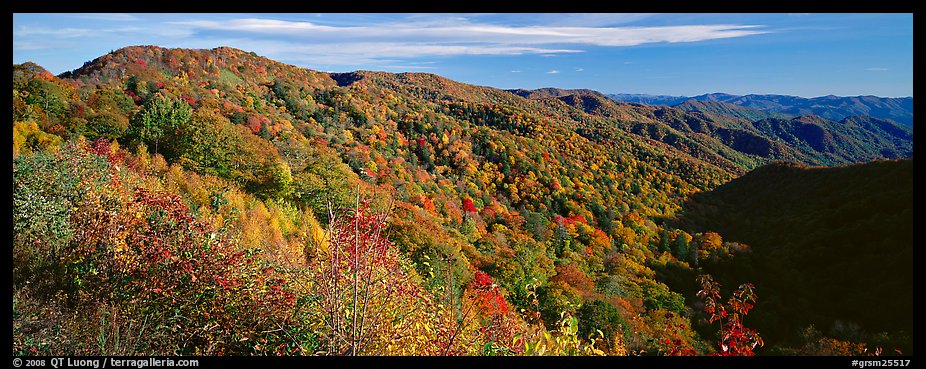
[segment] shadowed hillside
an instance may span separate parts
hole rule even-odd
[[[812,324],[818,329],[842,339],[864,339],[888,349],[897,348],[908,354],[913,347],[898,341],[879,341],[879,332],[889,332],[896,337],[912,333],[913,163],[909,160],[882,161],[844,167],[812,168],[783,164],[763,166],[714,190],[696,195],[684,205],[684,210],[673,224],[693,232],[713,231],[723,235],[724,240],[748,244],[752,252],[738,254],[730,260],[702,266],[722,281],[754,281],[761,297],[751,318],[758,330],[766,333],[768,344],[799,345],[799,331]]]

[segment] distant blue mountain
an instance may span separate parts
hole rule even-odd
[[[838,121],[850,116],[871,116],[876,118],[892,120],[911,127],[913,123],[913,97],[893,98],[886,98],[874,96],[855,96],[843,97],[830,95],[812,98],[783,95],[734,95],[722,93],[712,93],[692,97],[680,96],[634,94],[610,94],[606,96],[618,101],[640,103],[651,105],[675,106],[691,100],[697,101],[716,102],[736,105],[770,113],[776,113],[794,117],[808,115],[816,115],[831,120]],[[703,109],[704,105],[690,104],[690,106],[679,106],[683,109]]]
[[[650,105],[656,105],[673,106],[693,98],[684,96],[658,95],[638,94],[622,94],[607,94],[606,96],[617,101],[638,103]]]

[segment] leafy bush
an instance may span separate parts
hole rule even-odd
[[[77,314],[79,322],[102,318],[127,330],[145,330],[132,336],[132,352],[165,355],[188,354],[289,354],[315,352],[316,335],[297,304],[298,296],[280,268],[265,264],[259,257],[260,250],[241,251],[227,236],[192,215],[178,196],[135,186],[138,180],[121,158],[125,154],[103,141],[89,145],[78,143],[69,145],[57,154],[36,154],[14,161],[14,272],[15,288],[22,291],[21,306],[28,307],[32,301],[47,302],[59,312]],[[84,330],[93,324],[64,322],[61,317],[50,321],[53,326],[70,325],[77,329],[69,338],[44,349],[61,354],[112,354],[119,347],[111,345],[112,332],[93,336]],[[23,309],[42,318],[56,311]],[[98,337],[100,345],[82,346],[88,337]],[[19,341],[14,346],[31,353],[28,342]],[[26,338],[14,332],[14,337]]]

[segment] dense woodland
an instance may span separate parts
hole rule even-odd
[[[913,231],[912,224],[913,160],[896,161],[880,161],[846,167],[824,168],[808,168],[782,163],[762,167],[713,190],[694,195],[685,206],[685,214],[672,222],[694,232],[709,229],[724,235],[726,239],[750,245],[751,252],[736,258],[705,264],[704,268],[722,282],[745,280],[753,281],[759,291],[766,291],[751,318],[754,328],[762,332],[767,340],[784,340],[798,345],[812,330],[793,332],[787,328],[794,324],[814,329],[840,339],[852,342],[867,341],[905,352],[912,352],[913,301]],[[780,353],[794,353],[785,349]]]
[[[13,66],[13,348],[16,355],[639,355],[864,354],[878,351],[912,353],[912,158],[912,147],[912,129],[887,120],[858,116],[835,122],[817,116],[787,117],[695,111],[617,102],[592,91],[507,91],[463,84],[430,74],[369,72],[325,73],[294,67],[231,48],[197,50],[148,47],[122,48],[57,77],[32,62]],[[850,284],[818,277],[844,267],[860,269]],[[877,257],[885,263],[868,269],[849,253]],[[839,168],[798,170],[775,161]],[[816,305],[815,297],[840,296],[828,305]],[[783,199],[773,182],[792,185]],[[889,305],[877,305],[877,295],[892,299]],[[818,284],[792,285],[815,277]]]

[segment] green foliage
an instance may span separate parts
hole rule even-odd
[[[179,137],[179,133],[186,128],[192,115],[192,111],[189,105],[170,96],[158,93],[148,100],[142,110],[133,116],[129,132],[131,136],[155,148],[155,154],[160,153],[160,145],[165,143],[163,153],[167,159],[176,159],[179,153],[174,144]]]
[[[70,111],[74,96],[74,88],[54,77],[46,70],[32,63],[26,63],[21,65],[13,65],[13,121],[35,121],[43,128],[48,128],[56,124],[64,124],[67,120],[67,115]]]
[[[599,330],[606,333],[606,336],[610,336],[615,333],[623,335],[623,328],[628,324],[624,322],[617,309],[609,303],[603,300],[597,299],[586,301],[576,312],[576,317],[579,321],[577,334],[581,337],[592,337],[594,333]]]
[[[99,138],[110,139],[117,139],[123,137],[128,131],[128,122],[125,118],[125,116],[118,113],[108,112],[103,111],[93,116],[88,121],[86,127],[87,137],[94,140]]]
[[[121,91],[113,89],[97,89],[86,99],[86,103],[89,110],[87,117],[87,121],[84,132],[87,137],[92,140],[103,138],[111,140],[121,138],[128,132],[129,122],[127,118],[136,108],[133,100]]]
[[[664,310],[676,313],[682,315],[686,314],[687,310],[684,299],[680,294],[669,290],[668,286],[659,282],[645,280],[641,283],[644,305],[647,309],[654,310]]]
[[[80,256],[70,254],[66,251],[75,233],[84,231],[70,221],[71,214],[88,201],[88,189],[98,189],[107,185],[109,178],[105,170],[107,165],[106,160],[89,154],[82,148],[70,144],[57,153],[38,152],[33,155],[26,155],[14,160],[13,179],[13,252],[15,263],[14,270],[20,284],[31,280],[37,290],[47,293],[47,289],[63,289],[72,290],[80,281],[66,275],[75,268],[79,268]]]
[[[564,283],[553,283],[541,287],[537,289],[537,297],[540,307],[540,317],[547,327],[555,327],[555,324],[562,318],[561,313],[573,311],[582,302],[581,297],[575,289]]]

